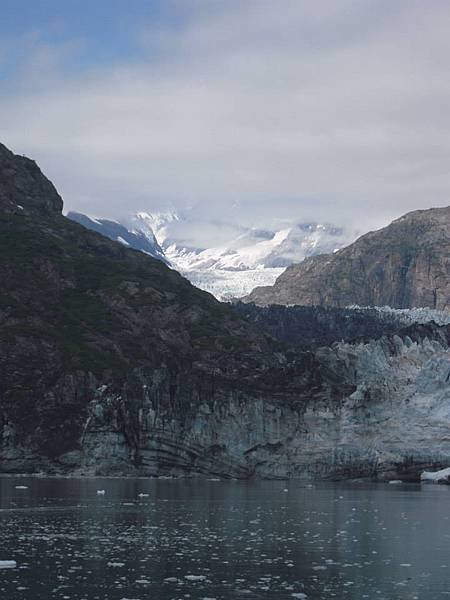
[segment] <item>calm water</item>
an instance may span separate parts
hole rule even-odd
[[[18,562],[16,570],[0,570],[0,598],[5,600],[26,599],[117,600],[240,599],[291,599],[306,594],[308,599],[436,600],[450,596],[450,488],[442,486],[346,484],[308,486],[299,482],[259,482],[255,483],[187,480],[0,478],[0,560],[14,559]],[[105,495],[97,495],[97,489],[105,489]],[[17,484],[29,489],[16,489]]]

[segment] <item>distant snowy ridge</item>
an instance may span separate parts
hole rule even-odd
[[[97,232],[114,241],[117,241],[126,246],[143,252],[166,263],[167,261],[164,252],[160,246],[151,230],[144,231],[137,229],[129,229],[124,225],[116,221],[106,219],[102,219],[75,212],[69,212],[66,217],[74,221],[87,228]]]
[[[175,210],[158,213],[138,212],[130,218],[130,226],[143,231],[151,230],[172,265],[195,285],[210,292],[220,299],[238,298],[246,295],[255,287],[263,285],[272,285],[286,267],[311,255],[331,252],[351,242],[357,235],[357,231],[350,231],[327,224],[307,223],[297,223],[277,229],[267,229],[235,225],[233,230],[228,223],[224,225],[230,233],[229,237],[220,244],[203,247],[196,246],[185,232],[194,226],[208,228],[212,223],[195,221],[191,215],[180,215]],[[213,226],[220,228],[220,223]]]
[[[243,226],[235,223],[223,223],[215,221],[203,221],[190,213],[180,214],[175,211],[152,213],[142,211],[131,215],[120,222],[70,212],[67,217],[77,222],[129,247],[145,252],[165,262],[181,273],[196,286],[209,292],[223,301],[245,296],[258,286],[272,285],[288,266],[314,254],[329,253],[352,241],[357,234],[331,225],[312,223],[303,223],[269,229]],[[216,239],[214,232],[201,241],[202,233],[212,230],[222,239]]]

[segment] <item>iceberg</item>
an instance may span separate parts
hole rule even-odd
[[[446,468],[435,472],[430,472],[424,471],[421,475],[421,481],[444,484],[450,484],[450,468]]]
[[[12,560],[0,560],[0,569],[16,568],[17,564],[16,561]]]

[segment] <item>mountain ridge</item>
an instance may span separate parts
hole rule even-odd
[[[365,234],[353,243],[333,254],[323,254],[307,258],[302,262],[287,268],[272,286],[256,288],[242,301],[265,305],[271,304],[310,305],[344,307],[349,305],[376,306],[386,305],[396,308],[428,307],[443,310],[450,309],[450,206],[409,212],[380,230]]]

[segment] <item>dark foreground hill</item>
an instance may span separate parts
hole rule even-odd
[[[332,254],[324,254],[311,257],[298,264],[287,268],[272,286],[256,288],[245,300],[261,305],[277,304],[290,305],[313,305],[343,307],[356,304],[362,306],[389,306],[397,308],[428,307],[443,310],[450,310],[450,207],[410,212],[383,229],[364,235],[351,245]]]

